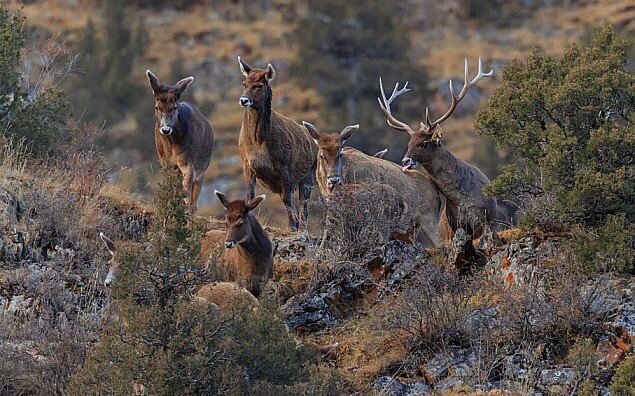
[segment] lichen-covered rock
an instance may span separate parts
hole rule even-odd
[[[374,385],[375,393],[379,395],[394,396],[415,396],[432,394],[432,390],[424,381],[407,381],[387,376],[382,376],[375,380]]]

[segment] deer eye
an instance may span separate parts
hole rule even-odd
[[[425,148],[427,146],[428,142],[429,141],[425,141],[420,143],[419,142],[418,147],[423,148]]]
[[[155,110],[157,110],[158,112],[159,108],[159,107],[155,105]]]

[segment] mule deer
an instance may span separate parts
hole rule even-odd
[[[417,171],[402,172],[397,164],[375,157],[367,155],[351,147],[342,147],[346,140],[358,129],[359,125],[349,126],[339,133],[320,133],[314,125],[304,121],[304,125],[315,140],[319,148],[318,163],[316,175],[318,184],[323,195],[328,198],[339,184],[358,183],[367,184],[371,189],[373,185],[385,184],[397,191],[403,201],[404,212],[401,223],[400,228],[415,231],[418,241],[423,243],[425,247],[435,247],[440,246],[439,224],[442,206],[440,194],[428,177]]]
[[[211,161],[214,139],[212,128],[207,119],[194,107],[187,103],[178,101],[182,94],[193,81],[195,77],[190,77],[180,80],[174,85],[168,85],[160,83],[158,78],[148,69],[146,74],[153,92],[155,101],[155,119],[154,134],[157,153],[161,162],[170,161],[174,167],[179,169],[183,176],[183,185],[186,196],[186,200],[191,212],[195,212],[197,202],[202,186],[204,174]]]
[[[265,188],[279,195],[283,201],[287,212],[290,227],[294,230],[307,219],[307,205],[314,182],[316,163],[317,147],[305,129],[294,121],[272,110],[271,105],[273,93],[270,85],[277,74],[270,63],[266,69],[252,69],[238,57],[241,72],[246,78],[243,83],[244,90],[239,103],[246,109],[239,136],[239,149],[243,164],[243,171],[248,187],[247,200],[253,200],[256,181]],[[297,212],[293,197],[294,190],[298,190],[301,213]]]
[[[490,229],[498,211],[496,198],[484,196],[483,188],[491,182],[480,169],[459,159],[443,146],[440,141],[442,134],[439,125],[451,116],[458,104],[465,96],[469,89],[483,78],[491,76],[493,71],[483,72],[481,59],[479,58],[477,75],[471,81],[468,76],[468,62],[465,58],[465,72],[464,85],[458,95],[454,91],[451,79],[449,83],[451,102],[449,109],[439,118],[433,122],[430,120],[428,108],[426,106],[425,123],[421,121],[418,130],[412,129],[407,123],[400,121],[393,116],[390,106],[397,97],[410,90],[406,83],[400,90],[397,82],[390,97],[386,98],[381,78],[380,83],[381,98],[378,98],[379,104],[387,120],[388,125],[397,130],[405,132],[410,136],[407,152],[402,162],[404,171],[412,170],[421,164],[446,199],[446,209],[449,222],[453,232],[462,227],[473,238],[478,238],[486,229]]]
[[[225,259],[229,272],[229,280],[236,281],[252,293],[255,297],[259,297],[261,290],[261,283],[266,282],[273,276],[273,247],[267,231],[263,229],[258,221],[251,212],[265,199],[264,194],[246,202],[242,200],[230,201],[222,192],[215,190],[216,195],[226,210],[226,224]]]

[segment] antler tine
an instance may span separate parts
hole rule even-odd
[[[432,123],[430,123],[427,117],[427,111],[426,114],[426,122],[428,123],[428,127],[430,131],[448,118],[454,111],[459,102],[464,98],[470,88],[483,78],[493,76],[493,69],[486,73],[483,72],[482,65],[482,59],[479,57],[477,74],[474,79],[470,80],[469,77],[468,61],[465,57],[464,78],[464,84],[458,95],[456,95],[453,86],[452,81],[450,78],[449,87],[451,98],[451,103],[449,108],[444,115]]]
[[[395,118],[392,114],[390,107],[392,103],[397,97],[411,90],[407,87],[408,83],[407,81],[400,90],[399,88],[399,83],[396,83],[391,95],[387,100],[385,93],[381,77],[379,78],[381,98],[377,98],[380,106],[386,117],[388,125],[395,129],[399,130],[404,131],[410,134],[414,133],[411,127],[407,124]]]

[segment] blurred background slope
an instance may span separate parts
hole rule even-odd
[[[153,138],[153,109],[151,92],[144,74],[147,67],[168,83],[193,74],[196,79],[183,99],[195,103],[211,120],[218,141],[199,204],[206,213],[219,214],[212,192],[216,188],[236,197],[245,193],[237,141],[244,110],[238,105],[242,80],[235,57],[239,55],[253,67],[263,67],[270,61],[278,71],[274,87],[274,108],[297,121],[310,120],[323,130],[339,130],[347,124],[360,123],[362,129],[347,143],[369,153],[388,147],[388,158],[398,162],[405,152],[406,136],[388,129],[376,103],[379,75],[390,88],[396,82],[409,81],[413,91],[399,101],[397,111],[401,118],[413,124],[422,118],[425,106],[430,106],[433,117],[445,110],[448,103],[447,78],[462,82],[463,58],[467,57],[474,73],[478,56],[483,57],[485,67],[495,69],[494,77],[475,87],[444,127],[445,144],[461,158],[478,165],[492,179],[505,162],[505,154],[497,151],[493,144],[473,131],[473,117],[495,87],[504,63],[537,47],[559,54],[569,41],[587,40],[591,27],[607,22],[614,24],[619,34],[631,39],[635,34],[635,6],[630,0],[523,0],[503,1],[459,0],[453,1],[409,0],[394,2],[375,0],[266,0],[256,1],[42,0],[13,2],[12,6],[21,7],[27,19],[30,46],[44,45],[50,37],[63,42],[78,56],[64,83],[73,106],[73,117],[103,125],[106,131],[102,144],[110,165],[110,179],[147,199],[153,196],[159,174]],[[279,198],[266,201],[269,214],[282,210]]]

